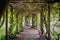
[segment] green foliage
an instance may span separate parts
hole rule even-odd
[[[37,15],[37,26],[40,31],[40,13],[35,14]]]
[[[0,40],[5,40],[5,29],[0,28]]]
[[[55,3],[51,5],[51,18],[50,16],[51,21],[52,21],[56,20],[56,22],[58,17],[59,20],[59,11],[58,13],[59,8],[58,3]],[[51,40],[57,40],[58,38],[58,33],[53,29],[56,27],[60,27],[60,24],[58,22],[59,22],[58,20],[57,24],[56,23],[52,30],[51,35]],[[53,26],[53,25],[52,24],[52,26]]]
[[[0,21],[0,28],[3,26],[5,18],[5,16],[3,15]]]
[[[33,10],[37,8],[37,5],[34,4],[34,5],[29,5],[28,7],[27,5],[23,5],[19,9],[21,9],[21,10],[19,10],[20,13],[18,13],[18,15],[16,15],[18,11],[14,9],[13,10],[9,10],[12,9],[10,7],[8,8],[8,32],[9,32],[9,34],[11,35],[11,34],[16,35],[17,33],[16,33],[17,31],[16,30],[18,28],[18,32],[20,32],[22,30],[22,22],[23,22],[23,18],[25,18],[25,15],[28,15],[28,17],[27,17],[28,19],[27,19],[28,23],[29,23],[31,17],[33,17],[33,24],[36,24],[36,16],[37,16],[37,26],[39,31],[40,30],[40,13],[38,12],[38,13],[36,13],[37,14],[32,16],[32,15],[28,15],[28,11],[25,10]],[[55,18],[59,18],[59,16],[58,15],[60,14],[58,12],[59,9],[58,8],[60,8],[60,6],[58,6],[58,3],[55,3],[51,5],[51,8],[50,9],[52,10],[50,12],[51,14],[50,14],[50,22],[55,20]],[[48,21],[47,20],[48,20],[48,8],[46,7],[46,9],[44,10],[44,17],[47,18],[43,21],[44,23],[43,24],[47,24],[47,25],[44,26],[47,26],[45,27],[47,32],[48,32],[47,30],[48,30],[49,27],[48,27],[48,23],[47,23]],[[56,40],[57,38],[58,33],[54,31],[54,29],[53,28],[51,33],[51,40]],[[5,34],[4,33],[5,33],[5,30],[4,29],[0,29],[0,40],[4,40],[5,37]],[[2,21],[0,20],[0,27],[2,27],[2,25],[4,24],[4,20],[6,20],[4,19],[5,16],[2,17],[3,20]],[[60,24],[56,24],[57,26],[60,27]],[[28,0],[29,1],[32,2],[32,0]],[[34,0],[36,2],[37,0]],[[40,0],[38,0],[38,3]],[[26,12],[26,14],[24,12]],[[16,16],[18,16],[18,18]],[[17,26],[17,24],[19,25]],[[19,21],[17,22],[17,21]],[[12,11],[12,12],[11,11]],[[24,13],[24,14],[23,13]],[[44,28],[44,27],[43,27]]]
[[[57,23],[55,26],[59,28],[60,28],[60,23]]]

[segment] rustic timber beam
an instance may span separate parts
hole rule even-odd
[[[8,40],[8,8],[6,8],[6,40]]]
[[[40,17],[40,36],[41,40],[43,40],[43,6],[41,6]]]
[[[60,20],[60,3],[58,3],[58,7],[59,15],[59,22]]]
[[[48,3],[48,39],[46,40],[50,40],[50,3]]]

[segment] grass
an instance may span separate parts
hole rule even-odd
[[[0,28],[0,40],[4,40],[5,36],[5,29]]]

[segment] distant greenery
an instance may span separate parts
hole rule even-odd
[[[0,28],[0,40],[5,40],[5,29]]]

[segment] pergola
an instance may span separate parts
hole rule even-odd
[[[48,17],[47,21],[49,22],[47,22],[48,28],[47,32],[48,36],[48,39],[46,40],[50,40],[50,8],[51,4],[56,3],[54,2],[59,2],[57,1],[52,0],[54,1],[43,1],[45,0],[38,2],[29,2],[25,0],[26,1],[22,0],[24,1],[15,1],[17,0],[10,2],[9,6],[11,7],[11,12],[12,12],[14,8],[17,12],[17,16],[18,14],[18,13],[31,14],[35,14],[40,13],[40,33],[42,37],[43,33],[42,31],[43,31],[42,25],[43,27],[43,21],[45,21],[44,18],[44,12],[47,7],[48,13]],[[6,40],[9,40],[7,39],[8,35],[8,30],[7,32],[8,24],[8,7],[6,10]],[[35,6],[37,7],[34,7]],[[26,16],[27,16],[27,15],[26,14]],[[18,16],[17,17],[18,19]],[[18,21],[17,20],[17,22],[18,22]],[[17,23],[17,25],[18,25],[18,24]],[[46,24],[45,23],[45,25],[46,25]]]

